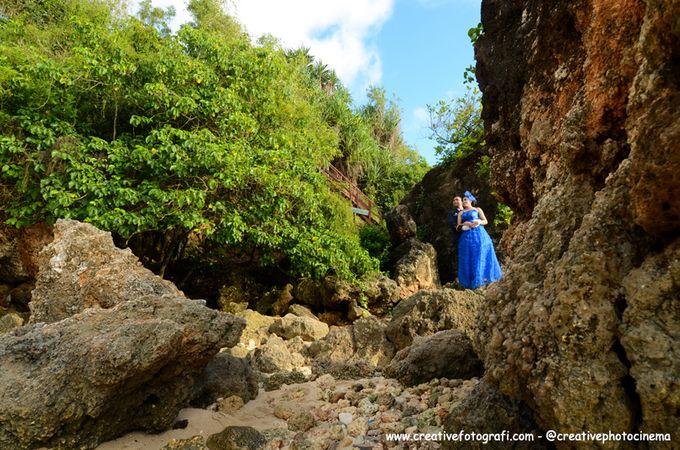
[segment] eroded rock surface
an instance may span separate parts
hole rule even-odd
[[[92,448],[101,441],[114,438],[127,431],[138,429],[160,431],[171,427],[179,410],[187,404],[192,394],[193,379],[219,349],[236,343],[243,326],[240,319],[208,309],[195,302],[173,296],[157,297],[148,296],[121,303],[109,309],[91,308],[56,323],[29,325],[0,337],[0,448],[27,449],[43,445],[62,448]]]
[[[438,287],[440,283],[437,265],[437,256],[434,247],[430,244],[421,242],[414,238],[411,238],[392,250],[389,256],[392,267],[392,276],[400,290],[400,294],[401,298],[407,298],[422,289],[434,289]]]
[[[437,290],[423,290],[398,304],[393,311],[393,316],[386,329],[386,335],[398,350],[411,345],[415,336],[427,336],[443,330],[456,329],[463,332],[472,339],[475,335],[475,320],[478,309],[484,298],[480,293],[469,290],[461,291],[450,289],[441,289]]]
[[[108,308],[125,301],[134,300],[146,295],[160,296],[165,295],[182,296],[181,292],[171,283],[157,276],[142,266],[138,259],[129,249],[121,250],[114,246],[110,233],[99,230],[90,224],[69,220],[58,220],[54,228],[54,240],[41,251],[40,257],[44,262],[37,276],[36,284],[30,305],[32,323],[43,322],[55,322],[71,316],[93,306]]]
[[[444,330],[431,336],[417,337],[411,345],[399,351],[385,368],[385,374],[397,379],[407,386],[428,382],[434,378],[467,379],[481,376],[483,372],[483,365],[473,350],[470,338],[459,330]]]
[[[523,399],[535,412],[540,426],[565,432],[641,430],[674,433],[680,428],[677,381],[680,340],[680,285],[677,274],[680,197],[680,133],[678,52],[680,39],[680,4],[674,1],[600,0],[551,3],[482,1],[483,33],[476,45],[477,75],[483,95],[483,115],[493,159],[491,167],[497,193],[516,213],[509,261],[503,280],[489,288],[480,309],[477,345],[491,381],[512,397]]]
[[[235,346],[244,327],[242,319],[205,308],[202,302],[187,299],[172,285],[142,268],[132,254],[114,247],[110,235],[88,225],[73,221],[59,221],[55,227],[55,240],[40,253],[40,264],[34,298],[29,303],[34,315],[30,324],[1,335],[0,342],[0,448],[25,449],[43,446],[58,448],[93,448],[101,441],[114,438],[129,430],[160,431],[171,427],[179,410],[187,405],[192,397],[194,381],[220,348]]]

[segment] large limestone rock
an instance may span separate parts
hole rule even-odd
[[[41,322],[55,322],[71,316],[93,306],[108,308],[125,301],[136,299],[146,295],[160,296],[165,295],[181,296],[181,292],[171,283],[160,278],[142,266],[138,259],[129,249],[121,250],[114,246],[110,233],[99,230],[92,225],[70,220],[58,220],[54,228],[54,240],[42,250],[40,256],[45,262],[38,273],[35,287],[30,305],[32,323]]]
[[[221,352],[216,355],[206,366],[202,373],[195,378],[191,403],[194,406],[204,408],[214,403],[220,398],[227,398],[231,396],[239,396],[244,403],[254,399],[258,393],[258,378],[253,372],[247,360],[233,356],[227,352]]]
[[[254,350],[250,357],[251,365],[257,370],[264,373],[273,373],[281,371],[290,371],[296,366],[302,365],[301,356],[296,359],[290,352],[284,340],[276,335],[272,335],[264,344]]]
[[[393,357],[395,352],[394,346],[387,338],[385,333],[386,327],[384,322],[373,316],[356,320],[350,327],[333,327],[329,334],[322,339],[314,342],[309,346],[305,353],[312,361],[313,369],[316,374],[332,373],[342,378],[350,378],[373,374],[377,368],[381,368],[388,364]]]
[[[439,280],[436,251],[432,245],[421,242],[414,238],[411,238],[392,250],[389,257],[392,267],[392,277],[396,282],[400,289],[400,294],[401,298],[406,298],[422,289],[433,289],[439,286]]]
[[[379,276],[373,279],[365,281],[363,288],[333,276],[329,276],[322,280],[306,279],[301,280],[293,289],[293,295],[298,302],[309,306],[316,310],[340,311],[346,316],[351,307],[365,301],[371,311],[378,313],[390,308],[400,300],[400,290],[394,280],[383,276]]]
[[[55,227],[55,240],[43,250],[37,260],[40,264],[34,297],[30,304],[33,314],[31,324],[0,336],[0,448],[24,449],[45,446],[59,448],[93,448],[98,443],[134,429],[160,431],[171,426],[180,408],[187,405],[192,396],[194,381],[217,352],[236,343],[244,326],[244,320],[206,308],[199,302],[186,299],[175,287],[142,268],[134,256],[113,246],[110,235],[88,225],[72,221],[59,221]]]
[[[393,312],[393,317],[386,329],[386,335],[398,350],[411,345],[415,336],[431,335],[441,330],[457,329],[463,332],[472,339],[475,335],[475,319],[478,307],[483,300],[483,296],[472,290],[461,291],[450,289],[439,289],[437,290],[424,290],[399,303]]]
[[[56,323],[29,325],[0,337],[0,448],[26,449],[44,446],[58,448],[93,448],[100,442],[112,439],[130,430],[162,431],[172,425],[180,409],[188,403],[192,393],[193,379],[220,348],[234,345],[243,327],[243,320],[208,309],[193,301],[173,296],[146,296],[121,303],[109,309],[91,308]]]
[[[397,207],[389,211],[385,215],[385,221],[393,246],[397,246],[410,239],[416,237],[417,227],[407,207],[403,205],[398,205]]]
[[[631,271],[623,281],[623,287],[627,304],[623,318],[621,343],[630,359],[630,373],[640,397],[642,410],[645,414],[645,423],[649,430],[680,430],[680,417],[676,414],[668,414],[667,411],[680,411],[680,389],[676,375],[680,373],[680,303],[680,242],[677,241],[660,254],[647,258],[643,265]]]
[[[269,331],[285,339],[291,339],[299,335],[304,341],[314,341],[322,338],[330,332],[328,325],[314,318],[299,316],[290,313],[280,319],[276,319],[274,323],[269,327]]]
[[[389,376],[397,379],[405,385],[410,386],[428,382],[435,378],[466,379],[481,376],[483,372],[483,365],[473,350],[470,338],[459,330],[444,330],[431,336],[421,337],[416,337],[412,345],[399,351],[385,368],[385,373]]]
[[[677,58],[680,35],[680,3],[669,0],[567,1],[553,4],[483,0],[482,9],[483,33],[477,43],[477,75],[483,95],[483,115],[492,156],[491,168],[497,194],[516,211],[509,263],[503,280],[490,287],[480,310],[477,344],[490,380],[512,397],[523,399],[535,412],[540,426],[565,432],[635,430],[675,433],[680,427],[677,378],[680,341],[677,269],[680,221],[680,121]]]

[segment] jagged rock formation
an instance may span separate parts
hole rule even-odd
[[[393,311],[393,316],[387,327],[385,332],[388,338],[395,346],[399,350],[411,345],[416,336],[428,336],[440,331],[454,329],[462,331],[470,338],[475,338],[475,318],[479,307],[483,300],[483,296],[471,290],[460,291],[451,289],[440,289],[438,290],[423,290],[398,304]]]
[[[389,232],[391,242],[395,247],[403,242],[416,237],[417,227],[408,208],[404,205],[399,205],[386,213],[385,218],[386,226]]]
[[[55,322],[71,316],[93,306],[108,308],[120,303],[147,295],[163,296],[161,295],[182,296],[181,292],[171,283],[162,279],[143,267],[136,256],[128,249],[122,250],[115,247],[110,233],[102,231],[89,224],[68,220],[58,220],[54,227],[54,240],[40,252],[40,257],[45,262],[37,275],[36,284],[30,304],[32,322]]]
[[[197,407],[206,407],[214,403],[220,398],[226,398],[234,395],[240,397],[244,403],[256,398],[259,390],[257,377],[245,359],[236,357],[226,352],[220,352],[207,365],[199,376],[195,377],[191,405]]]
[[[179,410],[189,402],[192,394],[192,380],[221,347],[234,345],[242,328],[242,322],[234,317],[207,309],[196,302],[176,297],[153,297],[149,296],[122,303],[110,309],[91,308],[57,323],[28,325],[14,332],[0,336],[0,363],[3,369],[0,375],[0,448],[27,449],[42,445],[63,448],[92,448],[102,441],[116,437],[127,431],[138,429],[161,431],[171,426]]]
[[[437,253],[432,245],[422,242],[416,238],[417,227],[406,205],[400,205],[386,213],[386,225],[389,232],[392,246],[387,263],[391,273],[391,277],[400,289],[399,294],[401,298],[407,298],[421,289],[430,289],[437,288],[440,284],[437,263]]]
[[[39,223],[20,231],[9,227],[4,224],[0,225],[0,283],[16,284],[28,281],[36,276],[38,269],[38,253],[44,246],[52,240],[52,232],[51,227],[44,223]]]
[[[505,431],[512,434],[519,433],[533,433],[535,440],[526,442],[518,441],[514,442],[494,440],[488,442],[464,440],[443,442],[442,448],[448,450],[466,450],[471,449],[478,450],[540,450],[550,448],[549,444],[538,438],[542,433],[538,428],[535,422],[531,411],[523,402],[509,398],[502,393],[484,378],[477,383],[469,394],[458,404],[451,411],[444,421],[444,428],[447,433],[470,432],[496,434]]]
[[[87,225],[71,221],[59,221],[55,241],[45,249],[38,277],[38,295],[30,304],[43,322],[33,323],[0,336],[0,448],[25,449],[43,446],[58,448],[93,448],[101,441],[114,438],[127,431],[141,429],[160,431],[170,427],[180,409],[189,403],[195,378],[221,348],[235,345],[244,326],[242,319],[206,308],[201,302],[186,299],[173,287],[137,265],[136,258],[114,247],[109,235]]]
[[[493,159],[491,165],[497,194],[517,212],[518,220],[509,233],[512,259],[503,280],[487,290],[487,301],[481,305],[477,345],[491,381],[512,397],[523,399],[535,412],[540,426],[565,432],[639,430],[674,433],[680,428],[680,384],[676,381],[680,368],[680,257],[678,237],[680,222],[680,114],[676,105],[680,104],[680,3],[668,0],[642,2],[638,0],[542,2],[483,0],[482,9],[483,34],[476,45],[477,75],[483,95],[483,115]]]
[[[434,378],[467,379],[483,375],[483,365],[474,352],[470,338],[460,330],[452,329],[438,332],[433,335],[422,337],[418,336],[410,346],[399,351],[385,368],[385,374],[397,379],[407,386],[411,386],[428,382]]]
[[[400,289],[393,279],[381,276],[367,282],[363,289],[331,275],[322,280],[308,279],[303,279],[293,288],[292,293],[295,300],[318,311],[338,312],[352,320],[361,317],[355,315],[350,318],[352,310],[358,307],[358,303],[363,296],[372,313],[378,313],[390,308],[400,300]]]
[[[401,298],[407,298],[419,291],[425,289],[434,289],[440,286],[438,271],[436,263],[437,259],[436,251],[432,245],[421,242],[414,238],[412,238],[402,243],[391,251],[389,257],[390,261],[394,261],[390,265],[393,267],[391,275],[400,289],[400,294]]]

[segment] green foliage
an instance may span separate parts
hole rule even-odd
[[[385,90],[377,87],[371,87],[368,93],[369,101],[360,111],[364,126],[368,127],[371,136],[378,145],[364,146],[364,151],[349,155],[349,161],[361,161],[357,166],[361,168],[362,176],[359,182],[365,192],[372,196],[383,210],[391,209],[397,205],[430,168],[423,157],[405,143],[400,129],[401,113],[396,100],[390,101],[386,98]]]
[[[467,34],[470,39],[471,43],[474,45],[477,41],[480,36],[483,32],[483,27],[481,21],[478,25],[469,29]]]
[[[510,225],[514,213],[510,207],[502,203],[498,203],[497,212],[493,222],[496,227],[506,228]]]
[[[470,39],[472,45],[474,46],[480,36],[484,32],[481,21],[477,26],[469,29],[467,34]],[[475,67],[471,65],[466,68],[464,72],[464,84],[472,85],[476,82]]]
[[[376,202],[379,208],[384,211],[395,207],[429,169],[426,160],[404,142],[399,126],[401,119],[401,114],[396,102],[388,100],[384,89],[375,86],[368,89],[368,103],[356,110],[351,109],[351,100],[348,92],[342,85],[333,71],[323,64],[314,60],[308,49],[302,48],[287,52],[287,58],[297,66],[315,93],[314,101],[319,107],[327,124],[338,132],[340,154],[333,162],[339,168]]]
[[[371,256],[379,261],[382,269],[384,270],[387,264],[387,260],[391,244],[389,234],[384,225],[371,223],[362,226],[360,230],[360,240],[362,247],[366,249]]]
[[[430,120],[431,137],[436,141],[435,152],[442,162],[450,162],[468,157],[477,153],[481,154],[484,150],[484,129],[481,117],[481,101],[478,90],[469,87],[465,96],[449,101],[439,101],[437,105],[428,105]]]
[[[63,217],[85,220],[127,239],[148,233],[161,233],[167,245],[159,267],[161,271],[190,232],[217,245],[257,251],[263,264],[278,264],[284,257],[292,275],[321,277],[331,272],[350,280],[375,270],[378,265],[361,246],[346,203],[331,192],[320,170],[338,155],[339,132],[330,125],[317,91],[276,45],[253,46],[235,21],[222,13],[216,0],[191,0],[189,8],[194,14],[194,24],[183,26],[175,36],[168,33],[167,21],[172,11],[160,11],[143,2],[140,18],[113,15],[121,4],[83,0],[60,2],[71,13],[52,17],[39,27],[34,27],[26,14],[12,12],[0,26],[0,193],[6,221],[16,227]]]

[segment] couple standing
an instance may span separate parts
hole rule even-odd
[[[448,220],[454,231],[454,246],[457,240],[458,254],[458,282],[463,288],[474,289],[498,280],[502,277],[500,266],[495,254],[492,242],[484,227],[488,222],[481,208],[476,208],[476,198],[467,190],[462,197],[454,196],[453,203],[454,209],[449,212]]]

